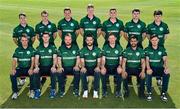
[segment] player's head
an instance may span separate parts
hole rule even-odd
[[[26,14],[24,13],[20,13],[19,15],[19,19],[21,24],[26,24],[27,23]]]
[[[27,34],[23,33],[21,39],[22,46],[28,46],[28,39]]]
[[[87,14],[90,15],[94,15],[94,6],[92,4],[88,4],[87,9]]]
[[[109,14],[111,18],[116,18],[117,16],[117,12],[116,8],[112,8],[109,10]]]
[[[41,13],[42,21],[48,21],[48,12],[45,10],[44,9]]]
[[[132,12],[132,18],[135,19],[139,19],[140,17],[140,10],[138,9],[133,9]]]
[[[66,19],[70,19],[71,17],[71,11],[70,7],[66,7],[64,10],[64,16]]]
[[[115,44],[116,43],[116,39],[117,39],[115,35],[112,33],[110,33],[108,38],[109,44]]]
[[[87,46],[92,46],[94,41],[93,35],[91,34],[87,34],[86,37],[85,41],[86,41]]]
[[[157,46],[159,41],[159,39],[157,35],[153,35],[150,37],[150,41],[152,45],[153,46]]]
[[[163,12],[160,10],[155,10],[153,16],[154,14],[154,19],[156,22],[160,22],[162,19]]]
[[[42,38],[44,43],[49,43],[49,41],[50,37],[48,32],[44,32],[43,35],[43,37]]]
[[[130,40],[131,47],[137,47],[138,40],[137,37],[133,36],[131,36],[129,40]]]
[[[66,46],[67,46],[71,45],[72,41],[72,37],[70,33],[67,33],[64,38],[64,39]]]

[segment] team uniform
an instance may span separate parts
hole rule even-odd
[[[61,30],[62,32],[62,41],[61,45],[65,44],[64,39],[65,35],[68,33],[70,33],[72,38],[72,44],[78,45],[76,41],[77,37],[76,32],[75,34],[76,30],[79,30],[79,26],[78,21],[77,21],[72,18],[70,19],[72,20],[68,21],[64,18],[62,19],[58,22],[58,28],[57,26],[58,30]]]
[[[34,37],[35,37],[35,33],[33,28],[27,24],[24,28],[20,23],[18,26],[14,28],[13,33],[13,38],[17,38],[18,40],[18,46],[22,46],[21,41],[20,43],[22,35],[25,34],[26,34],[29,41],[28,46],[31,46],[31,48],[33,43],[31,39]]]
[[[33,56],[34,58],[34,54],[35,50],[31,47],[29,47],[25,49],[24,48],[20,46],[21,47],[16,48],[16,49],[13,55],[14,56],[12,57],[17,59],[17,64],[16,71],[15,75],[10,75],[10,77],[12,85],[12,90],[15,94],[16,93],[18,92],[17,81],[17,77],[24,76],[29,76],[30,78],[30,89],[31,91],[34,90],[33,83],[33,75],[29,75],[28,72],[31,66],[32,58]]]
[[[123,48],[119,45],[117,43],[113,49],[109,44],[107,44],[103,46],[102,52],[102,56],[105,56],[105,67],[107,71],[105,75],[101,74],[102,82],[102,90],[103,96],[105,96],[107,91],[107,87],[106,82],[109,76],[107,75],[115,75],[116,81],[117,79],[116,83],[117,85],[116,88],[116,94],[120,94],[121,86],[121,75],[117,73],[117,68],[119,65],[120,57],[122,57],[122,54]]]
[[[136,48],[136,50],[134,50],[130,47],[128,47],[128,48],[124,50],[123,54],[123,58],[127,59],[126,64],[126,69],[125,69],[128,75],[126,79],[124,81],[124,87],[126,92],[129,93],[128,84],[128,79],[127,81],[128,76],[129,76],[133,75],[137,77],[137,81],[138,79],[140,83],[140,89],[139,87],[138,93],[139,95],[144,94],[144,86],[145,80],[140,78],[139,75],[141,72],[141,59],[144,59],[145,58],[145,54],[142,48]]]
[[[146,30],[146,25],[143,21],[139,20],[138,21],[136,24],[133,20],[130,21],[125,24],[125,27],[124,32],[128,34],[128,39],[133,35],[133,36],[137,37],[138,41],[138,42],[137,46],[141,48],[143,48],[142,43],[143,39],[142,34],[145,33],[146,33],[147,29]],[[130,47],[130,42],[128,41],[128,43],[127,47]]]
[[[164,38],[166,34],[169,34],[169,29],[167,24],[161,21],[161,23],[158,27],[157,23],[156,25],[155,22],[152,23],[147,26],[147,34],[149,34],[151,36],[155,34],[156,35],[158,35],[159,41],[158,46],[164,47],[165,39]],[[149,41],[149,46],[151,46],[151,44]]]
[[[57,32],[57,29],[55,24],[49,21],[48,20],[48,24],[46,25],[42,23],[42,21],[36,25],[35,28],[35,33],[39,35],[39,44],[42,45],[43,44],[43,40],[42,37],[44,32],[48,32],[50,36],[50,38],[49,43],[53,45],[55,45],[54,42],[55,38],[54,40],[53,34]]]
[[[101,29],[101,22],[99,18],[95,16],[90,20],[91,19],[87,16],[85,16],[85,17],[81,19],[80,24],[80,29],[81,27],[84,31],[83,42],[83,47],[87,46],[86,45],[85,38],[86,40],[86,35],[88,34],[92,34],[93,35],[94,43],[95,46],[98,46],[97,39],[98,38],[97,33],[97,31],[100,27]]]
[[[77,97],[79,94],[79,87],[80,77],[80,73],[79,71],[75,71],[73,68],[76,64],[77,56],[79,56],[79,49],[77,45],[73,45],[69,48],[66,47],[66,45],[61,45],[63,46],[59,47],[58,52],[58,57],[60,57],[62,62],[62,66],[64,69],[65,70],[61,73],[56,74],[58,75],[59,88],[59,92],[62,97],[65,91],[65,79],[66,75],[74,75],[74,79],[73,84],[74,82],[74,89],[73,87],[74,93]]]
[[[170,78],[170,74],[165,74],[163,65],[164,65],[163,57],[166,56],[167,56],[166,50],[162,47],[157,47],[159,48],[155,49],[150,46],[145,49],[146,57],[150,58],[149,59],[150,68],[151,68],[153,72],[152,75],[148,74],[147,75],[147,91],[150,95],[151,91],[152,81],[152,77],[155,76],[161,77],[163,78],[162,81],[163,79],[162,85],[162,89],[161,93],[166,93],[168,88],[169,78]]]
[[[108,38],[110,33],[112,33],[116,36],[117,40],[116,38],[116,43],[120,45],[120,41],[119,43],[120,39],[120,32],[123,31],[124,31],[124,27],[123,23],[120,19],[116,19],[116,22],[114,23],[111,22],[109,18],[108,20],[104,21],[102,27],[102,31],[106,32],[105,33],[105,41],[104,45],[108,44]]]
[[[87,70],[87,72],[85,73],[81,73],[82,82],[82,86],[84,91],[87,90],[88,90],[88,85],[87,76],[94,76],[94,90],[97,91],[99,90],[99,86],[100,72],[95,72],[94,69],[96,68],[97,64],[97,59],[100,58],[101,58],[101,52],[100,48],[99,48],[95,46],[94,45],[92,50],[87,49],[89,48],[87,47],[83,47],[80,51],[80,58],[83,58],[85,61],[85,67]]]
[[[36,84],[35,85],[35,97],[39,97],[40,95],[40,77],[43,76],[50,76],[51,80],[51,92],[55,91],[56,85],[56,76],[55,76],[56,74],[51,72],[51,68],[53,64],[53,55],[58,53],[57,52],[55,45],[54,47],[54,45],[50,45],[50,44],[46,47],[43,46],[45,45],[40,45],[38,46],[36,51],[35,56],[39,56],[39,73],[35,73],[34,75],[34,79]]]

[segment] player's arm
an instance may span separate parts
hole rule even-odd
[[[104,38],[106,34],[103,30],[101,33]]]
[[[18,46],[18,38],[13,38],[14,43]]]
[[[152,74],[152,70],[150,66],[149,59],[149,57],[147,55],[146,58],[145,63],[146,61],[147,74]]]
[[[59,55],[57,58],[57,71],[58,73],[62,73],[64,70],[62,66],[62,59]]]
[[[146,36],[148,39],[149,41],[150,39],[150,34],[146,34]]]
[[[98,38],[101,34],[101,28],[98,28],[97,31],[97,36]]]
[[[126,78],[127,77],[126,66],[127,59],[125,58],[123,58],[122,63],[122,78]]]
[[[163,56],[164,66],[163,64],[164,68],[164,72],[167,74],[169,74],[168,63],[168,61],[167,56]]]
[[[125,31],[124,33],[124,37],[127,42],[128,40],[128,35]]]
[[[85,67],[85,59],[84,58],[80,58],[80,61],[81,65],[80,63],[81,67],[81,71],[82,73],[86,73],[87,69]]]
[[[144,77],[145,79],[145,59],[143,57],[141,60],[141,69],[142,67],[141,72],[139,76],[143,79]]]
[[[40,56],[39,55],[35,55],[35,66],[34,73],[38,73],[39,71],[39,58]]]
[[[31,65],[28,72],[30,76],[31,75],[33,74],[33,70],[35,62],[35,61],[34,57],[31,57]]]
[[[147,35],[146,36],[146,32],[145,32],[143,33],[142,34],[142,41],[144,41],[144,39],[145,39]]]
[[[84,36],[84,29],[82,28],[80,28],[80,32],[81,36]]]
[[[53,34],[53,38],[56,39],[57,35],[57,32],[54,32]]]
[[[17,59],[18,58],[13,58],[12,63],[12,69],[11,74],[14,75],[15,75],[16,71]]]
[[[77,56],[76,59],[76,63],[73,69],[76,71],[77,71],[81,70],[79,68],[80,60],[80,56]]]
[[[36,36],[34,36],[31,38],[32,44],[35,42]]]
[[[61,40],[62,36],[62,30],[58,30],[58,34]]]
[[[78,37],[80,33],[80,29],[79,29],[75,31],[76,36]]]
[[[168,34],[165,34],[164,39],[166,40],[168,36]]]

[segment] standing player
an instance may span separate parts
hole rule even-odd
[[[87,35],[85,39],[87,46],[83,47],[80,51],[81,67],[81,71],[80,69],[82,81],[83,93],[83,98],[88,98],[88,83],[87,76],[94,76],[94,87],[93,98],[97,98],[99,97],[98,94],[99,87],[100,71],[100,64],[101,56],[101,52],[100,48],[99,48],[94,45],[93,44],[94,40],[92,35]]]
[[[125,80],[124,81],[124,86],[125,92],[124,97],[128,97],[129,95],[128,81],[127,80],[128,76],[132,76],[133,75],[137,77],[138,79],[136,80],[140,80],[140,87],[138,89],[138,95],[140,98],[144,98],[145,97],[144,92],[145,75],[145,54],[142,48],[137,47],[138,40],[137,37],[131,36],[129,40],[130,40],[130,42],[131,46],[124,50],[123,57],[123,62],[122,66],[123,70],[122,76]]]
[[[43,44],[38,46],[37,49],[36,53],[35,54],[35,64],[34,75],[34,79],[35,85],[34,83],[35,89],[35,94],[34,98],[37,99],[41,98],[40,97],[41,92],[40,89],[40,77],[43,76],[50,76],[51,80],[51,81],[50,98],[54,98],[55,96],[56,90],[55,92],[56,82],[56,75],[55,77],[56,73],[57,53],[56,48],[53,44],[52,46],[49,41],[50,37],[48,32],[44,32],[46,33],[43,33],[43,38],[42,36],[43,42]]]
[[[117,10],[115,8],[111,8],[109,11],[109,16],[111,17],[107,20],[103,22],[102,29],[103,32],[102,33],[105,39],[105,41],[104,45],[108,44],[108,37],[110,33],[113,33],[116,37],[117,38],[116,43],[120,45],[120,36],[125,36],[123,35],[124,33],[124,27],[123,22],[119,19],[117,17]]]
[[[107,89],[106,80],[109,79],[107,75],[115,75],[116,79],[116,90],[115,95],[116,97],[120,97],[121,95],[121,80],[122,66],[121,68],[122,60],[122,52],[123,50],[121,46],[116,43],[116,39],[117,39],[115,35],[114,34],[110,34],[108,39],[109,43],[109,44],[104,45],[102,51],[102,61],[101,70],[102,86],[102,96],[105,97],[107,96]]]
[[[74,19],[72,18],[71,13],[71,9],[68,7],[64,9],[64,18],[62,19],[58,22],[58,31],[59,35],[62,40],[62,41],[61,45],[65,44],[64,39],[65,35],[68,33],[70,33],[72,37],[72,44],[78,45],[76,41],[77,38],[79,34],[79,26],[78,22]]]
[[[21,35],[21,42],[22,46],[17,47],[13,55],[12,70],[10,76],[12,86],[13,96],[12,94],[12,99],[17,99],[18,95],[17,78],[17,77],[24,76],[29,76],[30,78],[30,93],[29,97],[32,98],[33,98],[34,94],[33,83],[33,75],[34,59],[34,49],[32,47],[28,46],[28,40],[27,36],[23,35],[22,37]]]
[[[44,11],[41,12],[42,21],[35,26],[35,30],[37,38],[39,41],[39,45],[43,45],[43,41],[42,37],[44,32],[49,32],[47,33],[51,36],[50,37],[49,43],[53,45],[55,45],[54,42],[54,41],[56,38],[57,34],[56,31],[57,33],[56,25],[50,21],[49,22],[48,16],[49,16],[48,12],[44,10]],[[46,79],[44,76],[41,81],[42,86],[45,82],[46,80]]]
[[[155,76],[162,77],[162,81],[163,81],[162,83],[161,98],[163,101],[167,101],[168,99],[166,95],[168,89],[168,85],[170,76],[167,64],[167,55],[166,51],[163,47],[159,46],[158,45],[159,40],[157,35],[154,35],[150,37],[150,41],[152,45],[148,47],[145,49],[146,57],[147,73],[147,89],[148,93],[147,100],[150,101],[152,100],[152,94],[151,90],[152,84],[152,76]]]
[[[154,35],[154,34],[158,36],[159,40],[159,41],[158,45],[165,48],[164,44],[166,39],[167,39],[167,37],[169,33],[169,29],[167,24],[162,21],[162,16],[163,14],[161,10],[155,10],[154,13],[154,19],[153,23],[149,24],[147,27],[147,36],[150,41],[150,36]],[[162,82],[160,77],[157,77],[157,83],[158,85],[162,85]],[[151,42],[149,42],[149,45],[151,45]]]
[[[100,35],[101,33],[101,22],[99,18],[94,15],[94,6],[91,4],[90,3],[87,7],[87,16],[85,16],[85,17],[81,19],[80,24],[80,32],[83,37],[83,47],[87,46],[86,45],[85,39],[86,39],[87,34],[92,34],[94,41],[94,43],[92,43],[96,46],[98,46],[97,39]]]
[[[73,82],[74,84],[73,93],[75,96],[79,96],[79,86],[80,78],[80,74],[79,70],[80,72],[79,65],[80,61],[79,54],[79,50],[78,46],[72,43],[72,38],[70,33],[65,35],[64,40],[65,44],[63,44],[60,48],[59,46],[58,55],[58,65],[57,72],[59,84],[59,91],[60,97],[63,97],[64,96],[65,88],[65,80],[64,80],[67,74],[68,75],[74,75],[74,82]]]
[[[17,46],[21,46],[21,39],[22,35],[26,35],[29,41],[28,40],[28,45],[31,46],[32,46],[35,40],[35,33],[33,28],[27,24],[27,20],[26,15],[25,13],[20,13],[19,16],[19,20],[20,24],[16,27],[14,28],[13,33],[13,40],[14,42]],[[25,82],[25,78],[21,78],[18,82],[19,85],[23,85]]]

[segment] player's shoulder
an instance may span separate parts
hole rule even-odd
[[[117,19],[118,23],[124,24],[122,23],[124,22],[120,19]]]
[[[61,24],[65,21],[64,18],[63,18],[59,20],[58,23],[59,24]]]
[[[20,25],[17,25],[14,29],[14,31],[17,31],[20,27]]]
[[[84,22],[87,18],[87,16],[85,16],[81,18],[80,21],[80,22]]]
[[[144,52],[144,49],[139,47],[137,47],[137,50],[143,52]]]
[[[168,24],[162,21],[162,25],[164,26],[168,26]]]

